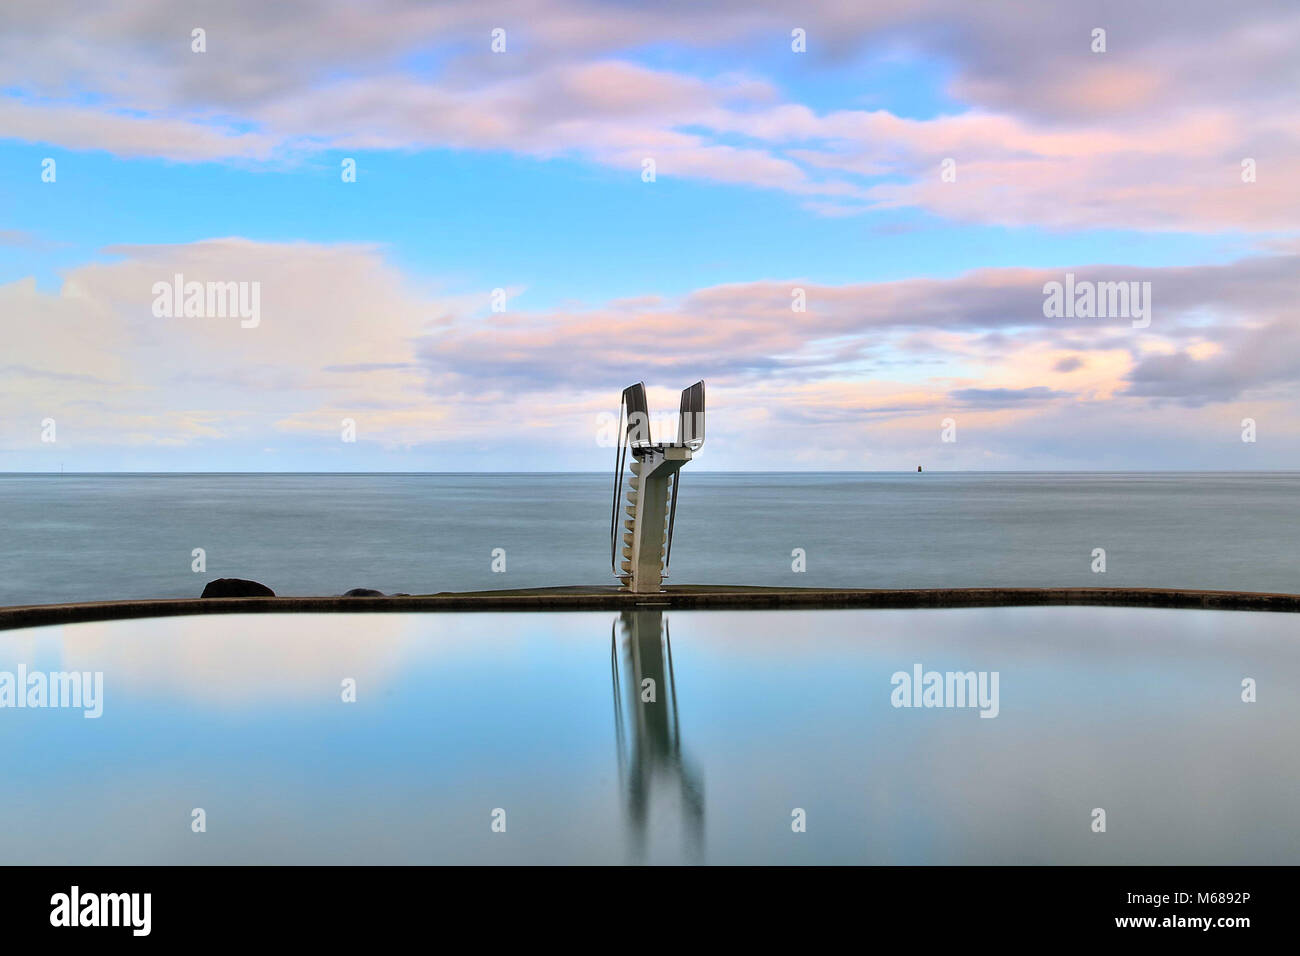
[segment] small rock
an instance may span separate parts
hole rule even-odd
[[[208,582],[203,591],[201,598],[248,597],[275,597],[275,592],[266,586],[255,581],[233,578],[222,578]]]
[[[342,596],[347,597],[372,597],[387,596],[382,592],[377,590],[366,588],[354,588],[345,592]]]

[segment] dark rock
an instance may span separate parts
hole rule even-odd
[[[387,596],[382,592],[377,590],[366,588],[353,588],[344,593],[342,596],[347,597],[372,597]]]
[[[274,591],[262,584],[248,580],[233,578],[222,578],[208,582],[203,591],[201,598],[248,597],[275,597]]]

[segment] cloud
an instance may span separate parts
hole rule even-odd
[[[37,460],[42,419],[58,419],[60,461],[85,453],[88,467],[121,449],[156,449],[155,467],[210,468],[240,448],[276,448],[276,467],[469,469],[489,467],[590,468],[603,452],[594,445],[599,416],[628,381],[647,380],[655,408],[675,408],[676,389],[701,377],[710,381],[712,451],[717,467],[883,467],[896,455],[950,467],[1067,467],[1044,459],[1050,450],[1105,460],[1100,420],[1112,423],[1128,442],[1173,429],[1194,445],[1246,414],[1266,422],[1272,438],[1296,432],[1296,255],[1278,252],[1222,265],[1150,269],[1086,264],[1054,269],[979,269],[957,277],[827,285],[800,279],[767,279],[701,288],[678,298],[636,297],[585,309],[490,312],[484,290],[439,290],[392,267],[379,247],[358,244],[268,243],[228,237],[183,245],[121,246],[106,250],[113,258],[71,268],[57,292],[40,291],[30,279],[0,286],[0,332],[8,346],[0,387],[0,446],[10,464]],[[1134,329],[1128,319],[1046,318],[1041,288],[1070,271],[1080,280],[1152,282],[1153,318],[1149,329]],[[152,312],[153,285],[179,274],[189,281],[260,282],[263,321],[255,330],[221,318],[156,318]],[[938,459],[929,445],[938,421],[953,414],[994,458],[978,460],[973,442]],[[1013,437],[1050,418],[1058,426],[1059,443],[1046,434],[1027,447]],[[358,442],[340,442],[343,420],[356,421]],[[808,312],[793,312],[791,289],[804,288]],[[1092,444],[1070,451],[1068,437],[1083,429]],[[1171,421],[1166,407],[1173,402],[1187,411]],[[797,462],[773,451],[799,448]]]
[[[1289,397],[1300,378],[1300,327],[1293,316],[1260,328],[1218,331],[1219,348],[1199,358],[1185,348],[1170,354],[1151,355],[1138,362],[1130,373],[1127,395],[1171,399],[1192,407],[1235,400],[1250,392],[1267,394],[1271,389]]]
[[[88,264],[69,270],[57,295],[40,292],[30,279],[0,287],[0,328],[12,366],[0,382],[0,444],[29,444],[34,422],[53,416],[65,444],[183,444],[206,438],[266,437],[283,418],[337,436],[341,419],[363,407],[384,409],[366,416],[370,437],[385,437],[386,421],[418,407],[424,417],[424,427],[402,418],[402,439],[428,438],[439,414],[406,370],[414,343],[440,305],[403,293],[404,281],[371,246],[252,242],[241,239],[219,239],[184,245],[112,247],[116,261]],[[242,329],[239,318],[156,317],[153,310],[155,283],[171,284],[178,274],[187,282],[257,283],[261,291],[261,324]]]
[[[33,368],[29,366],[14,364],[0,366],[0,375],[12,376],[20,378],[41,379],[48,379],[56,381],[73,383],[106,384],[104,380],[88,374],[53,371]]]
[[[162,0],[137,0],[92,13],[55,2],[36,15],[13,5],[0,14],[0,128],[14,139],[178,160],[285,161],[318,149],[503,149],[540,158],[567,155],[634,174],[651,157],[659,174],[787,192],[822,216],[916,207],[952,220],[1004,225],[1162,230],[1294,230],[1300,215],[1300,183],[1284,172],[1300,164],[1293,90],[1300,88],[1300,10],[1291,3],[1188,1],[1172,19],[1154,5],[1133,4],[1098,13],[1065,0],[1025,5],[922,0],[897,10],[867,4],[673,5],[670,11],[586,0],[538,0],[521,19],[517,5],[493,1],[433,4],[396,0],[365,10],[342,0],[313,4],[309,19],[276,4],[240,0],[179,11]],[[947,65],[958,110],[921,118],[853,108],[814,109],[783,94],[777,79],[753,75],[754,50],[784,48],[793,22],[809,31],[809,51],[769,70],[835,70],[845,63],[879,62],[901,48],[916,61]],[[692,72],[637,62],[655,45],[691,50]],[[204,22],[209,52],[190,52],[190,29]],[[1100,18],[1109,34],[1106,53],[1093,53],[1090,38]],[[505,25],[507,53],[490,53],[490,30]],[[1257,180],[1242,182],[1241,161],[1256,161]],[[955,160],[956,181],[940,178],[940,162]]]
[[[1150,269],[1081,265],[1068,268],[1081,278],[1152,282],[1154,309],[1150,328],[1133,329],[1129,320],[1049,319],[1042,314],[1042,286],[1068,270],[982,269],[953,278],[824,285],[798,280],[764,280],[698,289],[676,300],[651,299],[579,310],[489,312],[482,291],[427,292],[368,245],[257,242],[231,237],[189,244],[113,247],[114,259],[69,269],[58,292],[41,292],[30,279],[0,286],[0,326],[9,358],[0,377],[0,445],[10,456],[39,454],[41,420],[57,419],[61,454],[129,448],[170,449],[182,465],[222,459],[222,449],[275,447],[288,468],[304,454],[351,471],[382,465],[388,455],[429,448],[469,469],[527,454],[538,468],[592,467],[599,416],[628,381],[647,380],[655,408],[675,408],[677,387],[707,378],[719,462],[748,448],[801,448],[798,467],[868,467],[890,448],[910,458],[924,453],[938,419],[959,412],[963,426],[1002,444],[1001,464],[1016,464],[1014,434],[1049,416],[1068,437],[1077,426],[1121,416],[1125,436],[1172,427],[1164,406],[1173,402],[1214,419],[1244,402],[1269,415],[1272,435],[1293,433],[1300,371],[1294,254],[1259,256],[1224,265]],[[180,274],[188,281],[259,282],[262,324],[247,330],[234,318],[158,318],[152,313],[153,286]],[[809,312],[791,311],[793,286],[805,288]],[[343,420],[356,422],[357,443],[340,442]],[[763,462],[732,457],[732,467],[763,467]],[[1202,418],[1179,417],[1180,430]]]
[[[50,248],[53,244],[30,232],[24,230],[0,229],[0,248],[39,249]]]
[[[1072,397],[1072,393],[1041,386],[1023,388],[967,388],[954,390],[949,393],[949,397],[967,407],[998,408],[1014,405],[1022,405]]]
[[[4,137],[32,142],[46,143],[85,150],[104,150],[123,157],[161,157],[183,161],[200,161],[217,158],[270,159],[282,142],[266,134],[247,133],[197,120],[133,115],[108,109],[94,109],[55,102],[42,104],[6,102],[0,98],[0,129]]]

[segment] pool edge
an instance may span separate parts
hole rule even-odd
[[[194,598],[71,603],[0,607],[0,630],[107,620],[212,614],[275,613],[625,610],[643,606],[671,609],[714,610],[718,609],[945,608],[993,606],[1086,605],[1282,612],[1300,612],[1300,594],[1176,589],[1118,588],[817,589],[708,586],[677,586],[657,595],[628,594],[614,588],[582,587],[443,593],[400,597],[302,597]]]

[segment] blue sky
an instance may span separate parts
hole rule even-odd
[[[974,268],[1120,262],[1133,265],[1160,266],[1228,261],[1250,250],[1250,237],[1108,229],[1083,232],[952,223],[917,209],[841,218],[807,216],[793,197],[749,187],[663,179],[647,185],[624,174],[567,160],[538,161],[499,153],[450,151],[323,153],[286,167],[178,163],[154,159],[122,159],[106,153],[37,148],[10,141],[0,145],[6,227],[30,234],[33,244],[0,248],[0,282],[35,275],[43,288],[58,287],[62,270],[106,256],[102,250],[119,245],[195,242],[214,237],[239,236],[268,242],[375,243],[410,274],[457,291],[477,291],[504,285],[527,287],[526,307],[546,310],[573,301],[601,302],[653,292],[676,296],[713,284],[773,277],[797,277],[830,284],[912,277],[922,256],[925,275],[953,277]],[[31,175],[47,154],[57,162],[57,189]],[[340,162],[349,155],[357,161],[358,182],[340,189]]]
[[[140,0],[65,19],[11,13],[0,54],[0,316],[10,348],[0,361],[0,470],[110,470],[599,470],[598,420],[627,382],[644,378],[661,405],[696,377],[708,379],[715,422],[711,467],[889,470],[919,458],[952,468],[1241,468],[1297,466],[1294,280],[1299,189],[1283,172],[1298,158],[1292,64],[1279,38],[1300,34],[1294,7],[1193,4],[1200,18],[1173,25],[1148,10],[1048,3],[1028,13],[935,0],[900,13],[890,6],[772,5],[756,12],[705,4],[659,13],[614,4],[548,0],[523,18],[507,4],[391,4],[377,20],[352,3],[322,1],[308,33],[251,2],[188,9]],[[1052,323],[1041,313],[1042,286],[1071,272],[1101,282],[1151,282],[1151,324],[1106,314],[1086,323]],[[179,272],[195,282],[258,284],[263,310],[254,329],[216,317],[157,315],[154,286]],[[971,439],[940,444],[940,422],[951,417]],[[1256,448],[1240,448],[1246,419],[1261,423]],[[490,30],[506,23],[507,51],[491,53]],[[1097,52],[1092,31],[1103,20],[1112,45]],[[190,31],[202,21],[208,48],[194,52]],[[807,53],[790,49],[794,26],[807,31]],[[357,441],[340,442],[343,421],[354,421]],[[492,311],[493,289],[506,290],[506,310]],[[356,182],[339,176],[346,159],[356,160]]]

